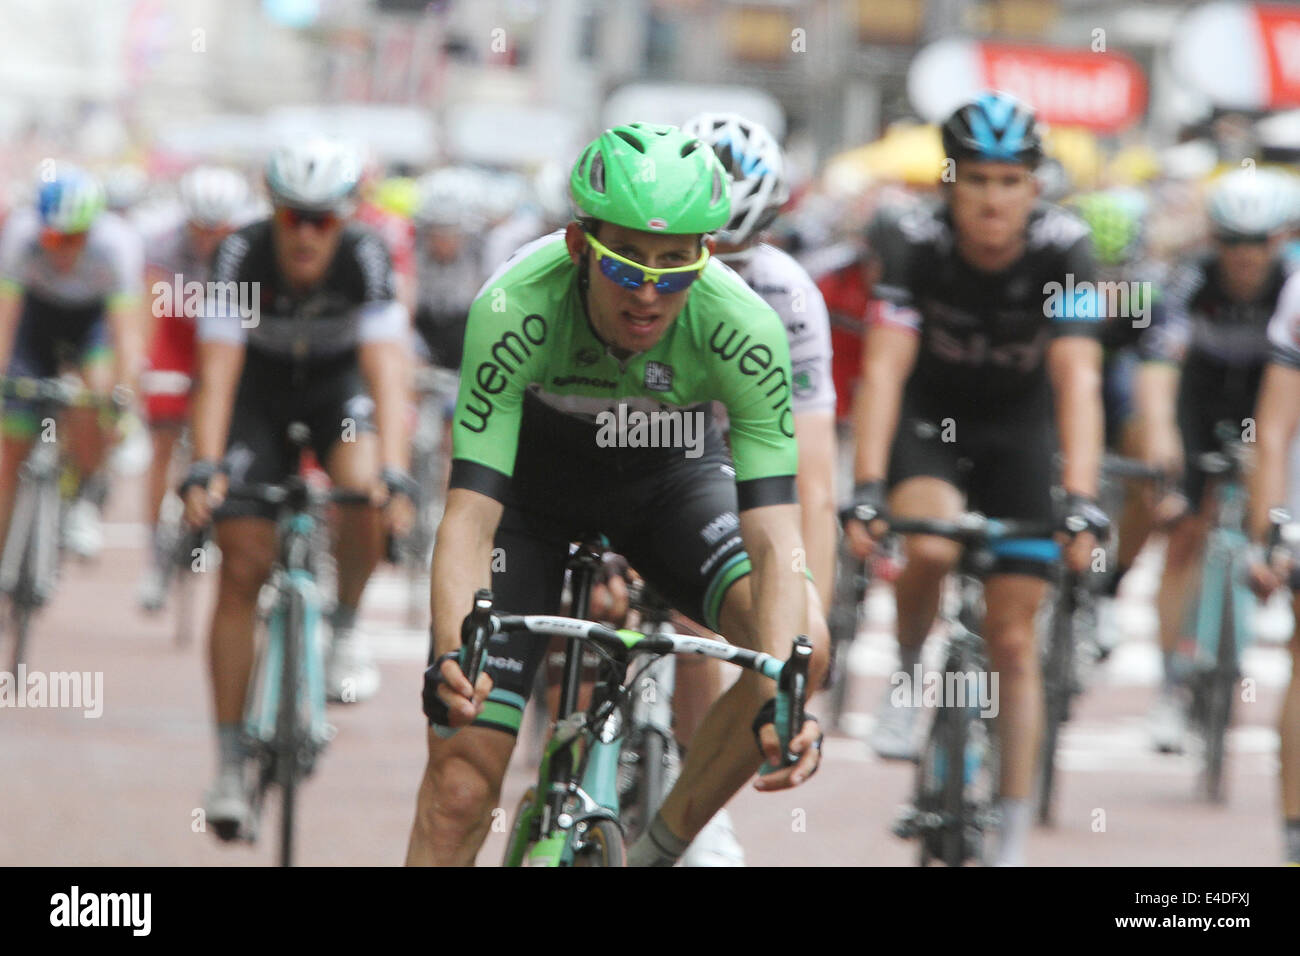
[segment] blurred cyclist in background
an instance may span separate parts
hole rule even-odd
[[[7,221],[0,243],[0,365],[9,377],[48,377],[74,368],[89,389],[106,397],[117,385],[133,394],[143,352],[142,308],[143,248],[137,234],[106,209],[103,185],[88,172],[60,160],[39,187],[36,206],[16,210]],[[107,486],[100,471],[114,440],[114,424],[92,408],[76,408],[67,411],[63,445],[79,475],[78,495],[65,514],[64,546],[86,558],[97,556],[103,544],[100,514]],[[16,491],[18,471],[41,427],[31,404],[15,400],[7,403],[3,418],[3,452],[0,456],[0,543],[6,536]]]
[[[1294,211],[1284,179],[1269,169],[1241,169],[1222,176],[1212,184],[1206,207],[1213,235],[1213,249],[1186,260],[1172,273],[1165,295],[1155,305],[1153,323],[1141,342],[1143,361],[1137,390],[1140,416],[1149,432],[1150,460],[1181,473],[1187,511],[1170,531],[1163,574],[1157,598],[1164,681],[1150,715],[1152,742],[1161,752],[1181,752],[1187,723],[1185,678],[1176,649],[1186,605],[1186,596],[1199,563],[1211,516],[1205,494],[1206,476],[1197,466],[1201,454],[1220,450],[1215,425],[1226,420],[1243,429],[1253,410],[1270,349],[1266,331],[1287,276],[1279,251]]]
[[[481,232],[484,222],[479,206],[481,182],[475,173],[461,167],[448,167],[427,175],[420,181],[421,197],[415,215],[417,242],[417,299],[415,322],[422,357],[436,367],[459,370],[465,327],[470,306],[484,281]]]
[[[416,298],[416,283],[415,232],[410,216],[393,207],[393,199],[400,197],[400,187],[396,189],[382,175],[382,164],[376,152],[371,148],[366,153],[354,219],[372,228],[381,237],[389,251],[398,287],[397,298],[410,314],[414,314]]]
[[[150,315],[154,320],[148,355],[149,373],[144,382],[145,405],[153,449],[147,486],[146,511],[149,558],[137,597],[142,610],[157,611],[165,604],[166,575],[163,568],[171,556],[161,553],[156,531],[160,509],[167,489],[175,444],[189,415],[195,365],[196,314],[186,309],[185,284],[208,282],[212,257],[219,243],[245,220],[250,212],[250,190],[244,176],[230,169],[203,165],[186,173],[178,183],[183,212],[177,222],[146,240],[147,285],[153,291],[160,282],[171,294],[153,296]]]
[[[1152,465],[1168,466],[1156,446],[1150,445],[1147,428],[1137,413],[1134,395],[1139,362],[1138,343],[1151,323],[1152,311],[1168,269],[1148,255],[1145,240],[1148,199],[1139,190],[1116,188],[1078,195],[1070,204],[1091,230],[1099,284],[1116,290],[1114,315],[1108,311],[1100,332],[1103,350],[1103,394],[1107,448],[1125,457],[1146,459]],[[1129,484],[1118,528],[1119,544],[1115,567],[1107,577],[1102,592],[1106,598],[1114,598],[1123,579],[1141,551],[1155,522],[1155,500],[1139,484]],[[1107,649],[1117,636],[1113,620],[1113,602],[1105,600],[1099,609],[1105,620],[1097,633]]]

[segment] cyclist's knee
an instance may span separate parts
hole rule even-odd
[[[906,552],[906,564],[903,573],[907,574],[915,580],[940,581],[950,572],[955,565],[959,552],[952,542],[932,536],[913,536],[908,538],[905,546]]]
[[[450,753],[440,757],[432,756],[426,772],[431,782],[429,793],[421,808],[421,815],[429,826],[451,827],[457,830],[468,830],[481,823],[494,807],[500,787],[500,779],[492,779],[492,774],[484,767],[458,753]]]
[[[221,528],[218,533],[218,543],[222,553],[221,572],[222,589],[228,594],[241,595],[247,599],[255,600],[260,589],[269,576],[274,556],[273,537],[245,528],[233,529]]]

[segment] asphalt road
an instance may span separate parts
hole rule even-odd
[[[174,643],[170,616],[146,617],[135,608],[135,590],[143,560],[137,483],[118,482],[106,520],[108,547],[95,564],[67,564],[56,598],[37,621],[29,661],[31,671],[102,674],[102,713],[95,717],[75,708],[0,708],[0,865],[261,865],[273,862],[273,839],[254,846],[222,844],[202,829],[197,808],[216,765],[203,638],[184,648]],[[1230,739],[1227,805],[1210,807],[1195,796],[1196,758],[1156,755],[1146,746],[1145,719],[1158,671],[1150,596],[1159,555],[1150,554],[1134,573],[1121,608],[1122,641],[1108,664],[1097,673],[1062,741],[1058,825],[1034,832],[1028,851],[1032,865],[1271,865],[1279,861],[1276,716],[1290,665],[1282,642],[1290,614],[1276,606],[1263,618],[1262,637],[1245,658],[1245,670],[1258,684],[1257,700],[1239,705]],[[330,709],[338,734],[301,794],[299,829],[300,862],[308,865],[392,865],[402,862],[424,758],[424,726],[418,700],[427,632],[405,622],[405,580],[388,570],[373,581],[362,610],[362,626],[372,637],[384,680],[376,700]],[[751,865],[911,865],[915,846],[889,835],[889,822],[911,789],[911,766],[877,760],[856,735],[828,737],[823,771],[803,788],[771,796],[744,789],[730,807]],[[883,593],[872,598],[870,619],[852,654],[848,729],[865,736],[894,662],[888,632],[891,601]],[[518,756],[502,795],[509,814],[529,780],[529,769]],[[496,864],[504,847],[505,832],[492,832],[479,862]],[[211,575],[202,580],[202,619],[210,615]],[[273,809],[263,825],[273,833]]]

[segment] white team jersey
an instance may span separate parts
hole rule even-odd
[[[732,266],[746,282],[781,317],[789,341],[793,381],[792,405],[795,415],[816,411],[835,412],[836,396],[831,368],[832,352],[828,311],[821,293],[807,272],[795,259],[776,247],[761,243],[752,248],[749,259]]]
[[[84,249],[69,272],[56,272],[40,244],[41,220],[35,208],[18,209],[11,215],[0,238],[0,282],[11,284],[55,306],[82,308],[116,297],[140,297],[143,289],[144,256],[143,243],[139,235],[119,217],[111,213],[102,213],[90,228]]]
[[[1300,272],[1296,272],[1288,279],[1279,296],[1276,310],[1268,326],[1271,361],[1300,371]],[[1288,505],[1294,515],[1300,515],[1300,434],[1296,435],[1292,446],[1289,464],[1289,486]]]

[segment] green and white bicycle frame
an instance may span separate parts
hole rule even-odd
[[[576,684],[567,707],[562,696],[561,715],[545,747],[536,785],[521,807],[513,826],[504,860],[506,866],[571,866],[585,843],[585,834],[602,820],[620,827],[618,779],[628,700],[626,677],[629,663],[636,657],[693,654],[716,658],[757,672],[778,682],[775,722],[783,747],[788,746],[792,728],[801,728],[812,644],[804,637],[796,638],[789,661],[699,636],[657,632],[649,635],[628,629],[615,630],[581,619],[544,615],[504,615],[493,613],[491,591],[480,590],[466,624],[460,664],[471,683],[482,670],[488,639],[494,634],[527,632],[544,641],[556,636],[570,639],[569,660],[576,672],[584,643],[598,649],[605,661],[588,710],[576,708]],[[794,756],[787,751],[786,764],[794,762]]]

